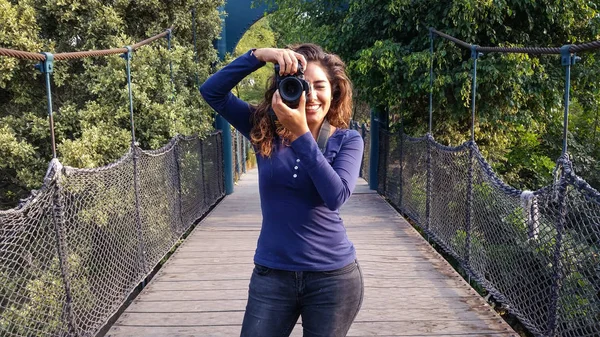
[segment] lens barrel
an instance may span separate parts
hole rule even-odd
[[[299,64],[298,72],[293,75],[279,76],[280,66],[277,64],[275,64],[275,74],[276,78],[277,88],[282,99],[285,104],[292,108],[296,108],[298,105],[303,91],[308,92],[308,83],[304,80],[303,75],[303,69]]]
[[[296,77],[287,77],[282,79],[279,83],[278,89],[281,96],[284,102],[288,104],[298,104],[303,92],[304,88],[303,83]]]

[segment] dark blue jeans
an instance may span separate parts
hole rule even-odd
[[[300,315],[302,319],[303,333],[304,337],[341,337],[346,335],[362,304],[364,286],[361,271],[357,261],[336,270],[325,272],[295,272],[272,269],[256,264],[250,281],[248,301],[242,326],[241,337],[289,337]]]

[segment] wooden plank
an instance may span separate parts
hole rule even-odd
[[[362,308],[347,336],[434,336],[438,337],[475,336],[505,337],[517,335],[490,307],[412,227],[380,196],[369,190],[363,181],[341,211],[350,240],[355,244],[365,283],[365,295]],[[231,195],[226,197],[200,224],[172,256],[109,331],[106,336],[239,336],[247,298],[249,280],[253,266],[253,258],[261,223],[259,199],[257,192],[257,170],[250,170]],[[302,336],[301,319],[292,333],[293,337]]]
[[[171,300],[175,298],[189,300],[205,300],[216,301],[220,300],[224,301],[231,300],[247,300],[247,289],[229,290],[222,290],[218,291],[210,290],[202,290],[184,291],[180,290],[166,291],[155,291],[151,289],[144,290],[144,296],[138,296],[145,301],[151,301],[162,302]],[[135,310],[135,305],[131,305],[127,310]]]
[[[199,336],[226,337],[239,336],[241,328],[241,325],[229,326],[201,327],[154,327],[148,328],[136,326],[120,326],[111,331],[108,337],[134,336],[155,337],[195,337]],[[490,332],[486,333],[478,332],[471,333],[467,332],[453,333],[436,333],[435,329],[419,334],[414,334],[400,330],[391,334],[386,334],[382,331],[376,334],[370,333],[364,333],[353,326],[349,332],[348,337],[366,337],[370,336],[387,337],[394,337],[398,336],[407,337],[422,337],[426,336],[445,337],[518,337],[517,333],[503,332]],[[301,325],[297,324],[290,337],[302,337]],[[355,322],[356,326],[361,325],[361,322]],[[427,328],[423,326],[423,331]],[[423,325],[428,323],[419,323]]]
[[[391,297],[392,300],[383,301],[384,298],[388,298],[389,295],[385,294],[378,296],[367,296],[364,301],[361,310],[389,310],[396,309],[409,310],[413,308],[422,309],[440,310],[444,308],[462,310],[465,308],[464,303],[476,308],[493,313],[493,309],[487,304],[483,304],[472,297],[457,297],[452,301],[430,301],[424,300],[423,296],[414,296],[408,297],[403,293],[399,296]],[[238,300],[231,300],[223,301],[221,300],[181,299],[174,300],[170,299],[158,300],[140,299],[134,301],[135,307],[127,312],[169,312],[184,311],[188,312],[203,311],[212,311],[239,310],[245,308],[246,302],[246,298]],[[402,299],[402,302],[392,301],[395,299]],[[157,302],[161,302],[162,305],[156,306]]]
[[[483,325],[493,326],[495,322],[490,320],[476,321],[414,321],[410,320],[400,321],[362,321],[357,319],[352,326],[347,336],[421,336],[450,336],[455,337],[459,336],[496,337],[519,337],[516,333],[506,329],[502,331],[478,326]],[[117,325],[106,335],[111,337],[124,336],[207,336],[238,336],[241,329],[241,323],[237,324],[199,325],[170,326],[166,325]],[[291,337],[302,336],[300,322],[294,328]],[[478,329],[475,331],[465,331],[465,326]]]
[[[244,312],[243,308],[236,310],[225,310],[221,311],[209,310],[182,311],[175,308],[176,311],[131,311],[123,314],[118,325],[158,326],[203,326],[236,325],[243,321]],[[450,312],[441,308],[408,310],[400,315],[399,309],[373,309],[361,310],[355,322],[429,322],[434,325],[442,322],[453,323],[468,322],[471,328],[476,328],[480,331],[493,331],[500,332],[489,323],[499,319],[490,314],[483,317],[465,307],[461,310],[454,308],[454,312]]]
[[[214,280],[222,282],[224,280],[240,280],[238,279],[249,281],[251,273],[250,269],[243,271],[231,271],[230,273],[216,274],[207,274],[205,270],[197,270],[191,271],[187,265],[186,267],[170,268],[168,273],[165,274],[161,273],[164,277],[157,278],[152,282],[166,282],[171,281],[175,282],[182,281],[196,281],[200,282],[205,281]],[[390,277],[380,277],[376,271],[371,270],[369,274],[370,277],[365,278],[365,282],[367,285],[371,282],[378,282],[379,285],[388,280],[394,280],[398,278],[416,278],[423,279],[423,269],[406,269],[401,275],[393,275]],[[459,278],[461,277],[457,275],[441,275],[435,274],[429,277],[432,279],[444,279],[448,277]],[[365,271],[363,267],[363,275]]]
[[[365,278],[365,285],[367,288],[374,289],[379,293],[389,291],[389,289],[404,289],[409,288],[428,289],[432,290],[446,288],[456,288],[469,287],[455,278],[437,277],[424,279],[421,277],[406,277],[398,276],[393,279],[381,279]],[[152,283],[150,287],[154,291],[173,291],[177,290],[182,291],[196,290],[200,287],[208,291],[206,282],[199,282],[195,279],[176,281],[170,281],[165,278],[161,278]],[[238,285],[234,286],[228,282],[228,284],[221,284],[221,290],[230,289],[247,289],[248,282],[243,286]]]
[[[425,301],[429,301],[433,303],[442,303],[445,301],[459,301],[464,302],[464,298],[469,296],[474,297],[475,293],[469,293],[466,289],[458,291],[452,288],[443,288],[426,291],[422,288],[403,288],[400,290],[385,292],[380,290],[372,291],[368,288],[364,290],[369,297],[378,298],[382,306],[386,303],[401,303],[411,297],[419,298]],[[152,289],[148,289],[141,298],[146,301],[150,300],[159,302],[162,301],[168,301],[176,298],[188,300],[228,300],[232,299],[247,300],[247,290],[225,290],[221,291],[207,290],[171,290],[155,291]]]
[[[247,256],[241,257],[225,257],[227,258],[197,256],[192,254],[179,254],[175,257],[182,261],[177,265],[206,265],[211,266],[227,265],[233,267],[240,265],[247,265],[252,263],[252,259]],[[388,266],[393,264],[406,263],[430,263],[430,259],[422,254],[393,256],[385,257],[371,257],[367,260],[364,259],[362,254],[360,254],[360,263],[364,264],[368,261],[370,264],[378,266]]]
[[[237,325],[223,325],[206,327],[202,326],[179,327],[171,326],[173,327],[154,326],[150,327],[138,326],[116,326],[105,336],[110,337],[136,336],[153,337],[196,337],[200,336],[221,337],[225,337],[240,336],[241,323]],[[297,324],[290,337],[302,337],[302,329],[299,323]]]

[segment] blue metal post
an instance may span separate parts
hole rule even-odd
[[[47,107],[49,118],[49,122],[51,138],[51,144],[52,148],[53,158],[57,158],[55,137],[55,133],[53,117],[52,102],[52,97],[50,79],[51,74],[53,71],[53,64],[54,56],[50,53],[45,52],[41,53],[46,57],[45,61],[42,61],[34,67],[45,75],[45,80],[47,95]]]
[[[141,205],[140,200],[139,168],[138,163],[138,151],[136,142],[134,118],[134,113],[132,92],[131,83],[131,62],[133,50],[131,46],[124,46],[128,51],[120,56],[126,60],[126,76],[127,80],[130,114],[131,138],[131,149],[133,153],[133,179],[135,203],[136,225],[138,240],[138,246],[139,270],[140,276],[146,275],[148,271],[145,259],[145,255],[146,253],[142,230],[142,224],[140,212]],[[141,290],[146,286],[146,278],[144,278],[141,283]]]
[[[367,129],[367,127],[365,123],[363,123],[360,127],[360,132],[364,143],[366,135]],[[362,159],[361,157],[361,162],[359,174],[359,177],[364,178],[365,178],[364,171],[364,153]],[[357,124],[356,123],[358,129],[359,126],[357,122]],[[369,150],[371,149],[366,149]]]
[[[53,220],[56,238],[56,246],[58,253],[59,265],[61,273],[61,278],[63,282],[63,289],[65,293],[65,304],[63,308],[68,330],[68,335],[75,335],[72,294],[72,290],[69,275],[69,270],[67,262],[66,244],[64,230],[64,205],[61,191],[62,189],[59,179],[57,182],[54,186],[54,194],[52,200],[53,206],[51,211]],[[57,167],[62,167],[57,160],[54,123],[53,119],[51,86],[50,77],[53,70],[53,65],[54,57],[52,53],[42,52],[46,59],[34,67],[45,75],[45,82],[47,94],[47,107],[51,137],[51,142],[53,157],[52,165],[59,172],[55,173],[55,180],[60,177],[60,169]]]
[[[559,309],[559,299],[563,277],[561,260],[562,240],[564,233],[567,212],[566,197],[568,184],[566,180],[565,173],[562,173],[559,180],[558,184],[556,185],[558,193],[558,218],[555,226],[556,232],[553,261],[553,265],[552,290],[549,303],[549,314],[546,335],[551,336],[556,335],[559,317],[558,313]],[[565,68],[565,82],[564,105],[563,146],[562,155],[559,164],[564,171],[564,166],[569,164],[567,153],[568,118],[570,98],[570,70],[572,65],[574,65],[579,58],[569,52],[571,45],[566,45],[560,48],[561,54],[561,63]]]
[[[425,231],[429,242],[429,235],[431,224],[432,176],[432,153],[431,149],[432,145],[432,125],[433,103],[433,77],[434,47],[434,39],[433,28],[429,28],[430,48],[430,73],[429,78],[430,82],[429,93],[429,125],[427,141],[427,165],[426,188]],[[400,207],[402,207],[403,182],[401,173],[400,180]],[[400,157],[400,173],[402,172],[403,146],[402,142],[401,142]],[[400,136],[403,141],[403,128]]]
[[[232,137],[230,125],[220,114],[216,114],[215,119],[215,126],[217,130],[221,130],[222,134],[223,150],[224,178],[225,194],[229,195],[233,193],[234,186],[233,167],[232,142]],[[224,59],[226,52],[226,44],[227,38],[225,21],[223,18],[221,37],[217,42],[218,57],[222,60]],[[225,7],[219,7],[219,12],[224,13]]]
[[[371,140],[370,144],[369,183],[369,188],[372,190],[378,190],[378,174],[379,152],[379,138],[380,118],[381,110],[378,108],[371,108],[370,125],[370,132]]]
[[[229,195],[233,193],[233,167],[232,144],[232,136],[230,128],[230,124],[221,116],[217,114],[215,118],[216,120],[216,129],[221,130],[222,134],[223,150],[224,176],[225,190],[226,195]]]
[[[567,151],[568,117],[569,112],[570,96],[570,90],[571,86],[570,81],[570,75],[571,65],[574,65],[579,58],[573,54],[572,56],[569,50],[571,45],[566,45],[561,48],[561,63],[565,68],[565,82],[564,105],[564,111],[563,134],[563,146],[562,155],[568,152]]]
[[[134,119],[133,104],[132,96],[131,79],[131,73],[130,64],[132,56],[132,49],[130,46],[126,46],[127,52],[120,56],[126,60],[126,72],[128,88],[129,105],[130,111],[130,115],[131,137],[131,144],[132,148],[136,146],[135,127]]]
[[[467,271],[469,272],[468,281],[470,285],[471,257],[471,246],[472,240],[471,235],[472,229],[473,207],[473,193],[474,167],[474,148],[475,144],[474,135],[474,131],[476,112],[477,71],[477,61],[479,57],[483,55],[483,54],[477,51],[477,45],[471,45],[471,57],[473,60],[472,96],[471,104],[472,108],[471,133],[471,138],[469,146],[469,156],[467,182],[467,200],[465,220],[465,230],[466,234],[465,251],[463,256]]]

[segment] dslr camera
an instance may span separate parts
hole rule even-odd
[[[274,64],[275,72],[275,76],[277,89],[278,89],[283,102],[291,108],[297,108],[299,104],[299,101],[302,95],[302,91],[308,94],[309,88],[309,84],[304,78],[304,74],[302,66],[298,63],[298,69],[296,74],[280,76],[279,74],[280,68],[279,64]]]

